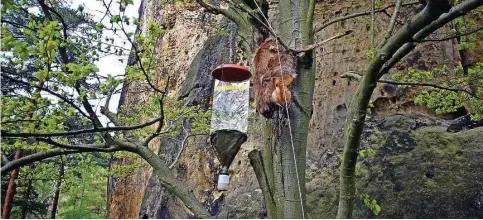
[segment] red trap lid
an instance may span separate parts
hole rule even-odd
[[[246,67],[234,64],[222,64],[213,70],[211,74],[216,79],[227,82],[241,82],[247,80],[251,77],[251,73],[249,71]]]

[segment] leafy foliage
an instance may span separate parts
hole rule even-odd
[[[61,188],[61,197],[59,213],[59,217],[64,218],[106,218],[106,191],[107,171],[104,166],[95,161],[95,157],[91,154],[84,154],[82,155],[75,155],[67,165],[68,168],[65,177],[64,182]]]
[[[23,150],[31,154],[48,152],[55,148],[63,148],[71,150],[88,149],[94,144],[108,144],[106,140],[128,141],[138,141],[151,136],[156,137],[162,134],[170,136],[178,136],[185,122],[189,122],[191,134],[208,133],[210,113],[195,106],[186,106],[174,97],[166,95],[167,91],[159,87],[156,74],[158,41],[164,32],[156,23],[140,24],[137,18],[130,18],[125,15],[125,9],[133,4],[133,0],[122,0],[110,6],[105,5],[107,23],[102,20],[95,21],[84,5],[73,6],[64,1],[2,0],[2,34],[1,39],[2,93],[0,100],[2,108],[1,122],[2,132],[27,134],[26,137],[6,137],[2,134],[2,153],[11,160],[14,151]],[[106,181],[109,176],[123,177],[128,175],[137,168],[147,167],[147,163],[139,160],[139,155],[125,151],[119,151],[113,157],[134,161],[132,163],[113,166],[109,173],[106,168],[109,154],[103,153],[69,155],[64,157],[66,165],[61,188],[61,199],[57,216],[63,218],[106,218]],[[21,185],[15,199],[19,202],[27,188],[23,187],[27,179],[35,179],[30,186],[29,201],[14,204],[15,217],[29,203],[39,206],[35,209],[30,206],[29,217],[46,218],[53,198],[53,186],[59,177],[60,156],[21,169]],[[99,111],[101,103],[124,90],[131,85],[142,87],[150,96],[149,100],[138,105],[127,105],[120,109],[120,114],[108,115]],[[88,132],[75,135],[66,135],[42,137],[27,135],[32,133],[45,134],[84,130],[95,130],[102,126],[102,122],[108,120],[110,126],[136,126],[143,122],[152,120],[161,116],[160,122],[131,131],[101,132]],[[126,75],[100,74],[97,62],[104,56],[115,56],[123,63],[129,56],[130,60]],[[126,27],[132,24],[146,26],[146,33],[127,32]],[[158,132],[158,123],[162,124],[162,129]],[[125,46],[128,41],[133,50]]]
[[[473,120],[479,120],[483,119],[483,63],[477,63],[476,65],[468,69],[468,75],[464,75],[461,67],[451,68],[446,65],[436,68],[431,71],[426,71],[410,68],[406,74],[394,74],[393,78],[402,82],[429,82],[433,84],[448,88],[455,88],[468,90],[472,94],[468,94],[468,92],[444,90],[445,89],[433,88],[429,87],[418,91],[413,101],[417,104],[426,106],[433,110],[438,114],[454,112],[459,108],[463,107],[469,109]],[[402,87],[409,87],[407,86],[399,86]]]
[[[359,156],[363,157],[362,158],[375,156],[376,154],[376,150],[372,149],[368,148],[370,149],[363,149],[359,151]]]
[[[377,204],[377,200],[373,199],[371,199],[369,195],[366,193],[362,193],[357,190],[356,190],[355,194],[358,199],[363,202],[363,204],[373,212],[373,214],[377,216],[381,211],[381,207]]]

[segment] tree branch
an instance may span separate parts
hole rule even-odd
[[[90,144],[78,145],[74,145],[64,144],[56,142],[49,138],[50,139],[44,138],[36,138],[36,140],[61,148],[75,150],[96,150],[102,152],[106,150],[109,145],[105,143],[99,144]]]
[[[200,110],[198,109],[192,109],[192,110],[185,112],[181,114],[175,119],[171,121],[168,121],[168,123],[172,123],[168,126],[168,128],[163,131],[160,130],[154,133],[150,136],[145,139],[143,143],[143,145],[147,146],[150,141],[154,138],[162,134],[164,134],[168,132],[172,127],[174,123],[175,122],[181,119],[185,115],[196,110]]]
[[[32,137],[55,137],[66,136],[77,135],[87,133],[103,132],[118,131],[122,131],[139,129],[153,124],[163,119],[163,115],[153,120],[134,126],[129,126],[107,127],[95,128],[89,129],[85,129],[73,131],[62,132],[46,133],[11,133],[7,131],[3,130],[2,129],[0,134],[4,137],[27,137],[25,138]]]
[[[118,115],[114,113],[109,110],[109,106],[110,100],[114,91],[112,89],[112,92],[111,90],[106,98],[106,101],[104,105],[105,106],[101,106],[100,112],[107,117],[110,121],[112,123],[117,127],[120,126],[122,126],[122,124],[119,120],[117,116]]]
[[[370,49],[374,49],[375,47],[375,8],[376,0],[370,0],[371,4],[371,11],[370,16],[371,14],[370,31]]]
[[[340,185],[339,202],[337,218],[351,218],[354,205],[355,181],[355,170],[358,154],[358,150],[360,143],[366,115],[369,102],[374,90],[381,75],[379,73],[383,66],[401,46],[410,41],[413,36],[436,20],[444,13],[451,9],[449,2],[441,0],[429,0],[425,8],[414,16],[402,27],[398,31],[398,32],[388,39],[387,43],[377,51],[361,81],[356,93],[351,102],[348,111],[345,124],[344,147],[340,169]]]
[[[397,0],[396,3],[396,5],[388,27],[383,37],[383,39],[381,43],[379,44],[378,48],[382,48],[386,43],[393,33],[396,25],[396,23],[399,13],[402,4],[402,0]]]
[[[483,1],[479,0],[469,0],[464,2],[453,7],[449,12],[445,13],[428,25],[423,28],[414,35],[411,40],[398,49],[379,72],[380,76],[387,73],[393,66],[403,58],[411,51],[416,47],[416,44],[414,43],[422,40],[438,29],[456,18],[464,15],[468,12],[477,8],[483,5]]]
[[[147,147],[143,146],[138,146],[133,149],[133,152],[139,155],[147,162],[153,167],[153,172],[158,178],[160,185],[164,187],[169,191],[179,198],[190,211],[192,211],[196,218],[210,218],[211,216],[204,206],[197,200],[193,193],[188,187],[185,183],[181,182],[176,178],[172,174],[166,164],[152,150]]]
[[[6,69],[2,68],[2,72],[1,75],[6,78],[14,82],[16,82],[25,85],[29,87],[33,87],[44,91],[60,99],[64,102],[68,104],[77,110],[80,114],[84,116],[84,117],[91,118],[90,116],[89,116],[76,105],[75,103],[61,95],[46,88],[42,86],[42,87],[37,86],[39,85],[33,86],[32,86],[27,82],[23,82],[25,81],[15,79],[3,73],[4,72],[8,72]],[[11,74],[15,74],[10,72],[9,72]]]
[[[187,139],[190,137],[206,135],[209,135],[207,134],[190,134],[188,135],[184,138],[179,151],[172,163],[169,166],[170,171],[172,168],[173,170],[173,168],[178,161],[181,155],[185,148]]]
[[[211,4],[206,3],[202,0],[196,0],[197,3],[201,6],[207,10],[211,13],[217,15],[217,14],[221,14],[228,18],[234,22],[237,23],[239,19],[236,15],[230,12],[226,9],[224,9],[210,5]]]
[[[9,20],[2,19],[1,22],[2,23],[10,24],[11,25],[18,28],[24,28],[34,32],[38,31],[37,30],[33,28],[26,26],[22,24],[17,23],[12,21],[7,21]]]
[[[0,171],[3,173],[9,172],[14,169],[16,169],[29,164],[46,159],[62,155],[66,155],[71,154],[87,152],[98,152],[98,150],[96,149],[73,150],[68,150],[60,148],[56,148],[46,152],[41,152],[29,155],[21,158],[17,160],[11,161],[2,166]],[[121,149],[114,147],[109,147],[111,148],[107,148],[102,152],[113,152],[121,150]]]
[[[63,33],[64,41],[67,41],[68,36],[67,33],[67,29],[68,27],[65,21],[61,15],[56,11],[52,8],[47,5],[45,5],[48,9],[56,15],[61,22],[63,27],[62,29]]]
[[[482,99],[479,97],[474,93],[465,89],[455,88],[444,87],[436,84],[428,83],[408,82],[402,82],[387,80],[378,80],[379,83],[383,83],[396,85],[415,86],[424,86],[431,87],[443,90],[451,91],[456,92],[462,92],[466,93],[475,98]],[[350,71],[340,75],[341,78],[345,78],[352,79],[358,81],[363,77],[360,75],[355,72]]]
[[[164,92],[161,96],[160,100],[159,98],[160,111],[160,115],[162,118],[159,122],[155,132],[145,139],[144,144],[145,145],[147,146],[151,140],[158,136],[161,132],[162,128],[164,124],[164,105],[163,101],[164,101],[165,94]],[[169,75],[166,81],[166,85],[164,89],[164,91],[167,91],[170,79]]]
[[[291,49],[291,51],[293,51],[295,53],[307,52],[313,50],[313,49],[318,47],[326,43],[339,38],[343,37],[352,33],[354,31],[350,30],[347,30],[347,31],[340,33],[334,36],[320,42],[315,44],[309,45],[304,48],[300,49]]]
[[[317,33],[321,31],[327,27],[335,23],[349,19],[358,17],[370,15],[371,11],[366,11],[368,12],[360,12],[352,14],[347,15],[342,17],[331,20],[324,24],[320,27],[319,28],[315,28],[315,33]],[[392,4],[385,7],[377,9],[374,10],[375,13],[383,12],[390,8],[397,6],[394,4]],[[416,5],[420,3],[418,2],[412,2],[408,3],[402,4],[402,6],[407,6]]]
[[[416,41],[414,42],[432,42],[445,41],[454,39],[460,37],[469,35],[477,32],[481,30],[483,30],[483,27],[480,27],[474,30],[470,31],[469,31],[465,33],[458,34],[451,36],[443,38],[435,39],[427,39]]]

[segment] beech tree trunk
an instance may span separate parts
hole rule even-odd
[[[289,106],[287,120],[272,119],[266,122],[265,131],[266,143],[260,153],[256,149],[250,153],[249,157],[256,174],[264,195],[268,218],[304,218],[305,194],[305,179],[306,149],[309,123],[312,113],[312,103],[315,80],[315,61],[314,50],[301,54],[297,64],[299,74],[292,87],[293,99]],[[302,48],[314,43],[313,17],[315,1],[300,1],[280,0],[278,8],[280,17],[277,22],[279,26],[279,37],[283,42],[290,43],[289,48]],[[283,49],[281,44],[278,48]]]

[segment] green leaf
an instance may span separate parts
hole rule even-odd
[[[113,23],[117,23],[121,21],[121,16],[117,15],[113,16],[112,15],[110,22]]]

